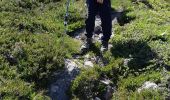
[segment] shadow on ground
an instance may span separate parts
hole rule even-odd
[[[152,9],[154,9],[152,5],[146,0],[132,0],[133,3],[138,4],[140,3],[138,2],[140,2],[147,6],[147,8]]]
[[[137,71],[137,72],[141,69],[145,68],[150,65],[155,64],[151,61],[154,60],[157,56],[157,54],[153,51],[151,49],[146,42],[142,41],[129,40],[127,41],[119,41],[115,43],[113,43],[113,48],[111,48],[112,57],[113,55],[116,58],[120,58],[129,59],[128,64],[127,62],[127,66],[128,66],[130,70]]]
[[[115,24],[115,20],[120,26],[126,25],[125,24],[129,23],[136,18],[133,16],[134,17],[126,15],[131,11],[129,10],[123,10],[125,9],[115,10],[113,7],[111,10],[112,16],[112,20],[113,24]]]

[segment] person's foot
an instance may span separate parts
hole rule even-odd
[[[100,49],[101,52],[104,52],[108,50],[108,41],[102,41],[102,45]]]
[[[81,47],[81,54],[82,54],[86,53],[89,49],[92,43],[92,38],[87,38],[84,43]]]

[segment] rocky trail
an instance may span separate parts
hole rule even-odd
[[[71,84],[71,83],[76,77],[79,74],[81,66],[82,67],[86,68],[93,67],[95,63],[96,64],[102,67],[103,67],[109,63],[108,61],[104,59],[104,58],[100,52],[96,53],[96,55],[91,57],[89,54],[83,55],[81,55],[77,54],[73,55],[71,59],[65,59],[65,67],[62,71],[54,73],[55,79],[51,84],[49,88],[49,93],[52,100],[69,100],[69,97],[67,93]],[[119,9],[121,10],[112,10],[112,22],[113,28],[116,23],[120,24],[118,25],[123,25],[130,22],[134,18],[128,18],[128,16],[126,16],[127,11],[123,9]],[[93,38],[93,42],[101,42],[102,33],[101,22],[100,17],[96,16],[95,26]],[[108,79],[103,79],[99,81],[103,83],[106,85],[107,89],[107,90],[104,95],[106,100],[110,100],[110,97],[116,89],[115,88],[115,87],[110,86],[110,82],[112,82]],[[73,34],[71,37],[81,42],[82,43],[85,38],[84,33],[85,33],[85,29],[83,28],[73,33]],[[140,91],[143,89],[151,88],[152,89],[156,89],[160,87],[154,83],[147,81],[149,82],[146,82],[137,90]],[[125,67],[126,65],[130,59],[125,59],[124,62]],[[100,98],[96,97],[97,98],[92,98],[95,100],[101,100]],[[115,37],[114,36],[114,32],[113,30],[111,38]],[[109,44],[109,49],[113,47],[111,46],[113,45]],[[101,50],[97,49],[95,49],[99,51]],[[123,18],[127,17],[126,18],[126,19]],[[94,46],[93,50],[95,48]]]
[[[110,0],[111,9],[109,10],[112,15],[112,33],[107,52],[101,52],[102,41],[103,33],[101,25],[101,19],[99,15],[96,15],[95,25],[92,42],[93,42],[88,51],[80,52],[81,45],[85,42],[86,38],[85,20],[88,12],[86,8],[88,7],[86,0],[1,0],[0,3],[0,60],[0,100],[80,100],[122,100],[126,99],[131,100],[170,100],[170,4],[169,0]]]
[[[67,92],[72,81],[78,75],[80,70],[79,71],[80,66],[86,68],[95,66],[94,65],[94,63],[99,65],[103,67],[104,66],[109,62],[105,61],[103,60],[105,60],[102,55],[102,54],[99,53],[99,55],[97,55],[94,57],[90,57],[88,54],[84,56],[78,55],[73,55],[72,59],[65,59],[65,67],[63,71],[58,72],[54,73],[55,78],[56,80],[50,85],[49,92],[52,99],[53,100],[69,100],[69,95],[68,97]],[[96,17],[95,24],[95,28],[93,38],[93,42],[100,42],[101,40],[102,35],[101,22],[100,18],[97,15]],[[112,11],[112,25],[114,25],[116,23],[122,22],[120,21],[122,16],[124,12],[124,10],[121,10],[117,11]],[[76,31],[72,37],[75,39],[80,40],[78,41],[83,42],[84,37],[85,29],[81,29],[81,30]],[[108,98],[110,94],[110,92],[113,92],[113,88],[110,86],[109,85],[110,81],[106,79],[102,80],[101,80],[108,88],[107,92],[105,97]],[[83,58],[84,60],[84,62],[79,62],[79,58]],[[112,32],[112,34],[111,38],[113,38],[114,34],[114,32]],[[112,46],[111,43],[110,45],[109,43],[109,50]],[[96,97],[96,100],[98,100],[100,99]]]

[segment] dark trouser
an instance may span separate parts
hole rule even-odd
[[[91,38],[93,34],[95,23],[95,18],[96,14],[99,14],[100,15],[102,24],[103,36],[102,40],[105,41],[109,41],[111,34],[112,28],[111,13],[111,4],[110,0],[104,0],[104,3],[102,4],[97,3],[97,0],[87,0],[88,10],[88,18],[86,20],[86,34],[85,34],[87,38]]]

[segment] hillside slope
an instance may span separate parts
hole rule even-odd
[[[74,99],[87,100],[96,98],[104,100],[109,98],[115,100],[124,100],[128,99],[133,100],[149,100],[153,99],[160,100],[169,99],[170,94],[169,93],[170,89],[169,88],[170,83],[169,82],[170,76],[169,72],[170,66],[170,2],[166,0],[112,0],[113,14],[120,14],[121,17],[118,18],[117,24],[113,24],[114,36],[110,41],[112,48],[107,52],[103,54],[104,58],[108,63],[106,67],[101,67],[97,63],[94,68],[82,68],[81,74],[74,80],[70,90]],[[95,46],[97,48],[92,48],[89,53],[92,59],[97,55],[96,51],[101,49],[99,47],[100,43],[97,42]],[[158,88],[154,89],[143,89],[145,86],[150,88],[149,84],[153,84]]]
[[[36,98],[41,100],[41,95],[46,94],[48,85],[52,79],[52,73],[58,70],[63,69],[64,65],[64,59],[71,57],[71,54],[77,52],[79,46],[78,42],[63,34],[64,30],[63,20],[65,12],[65,1],[55,0],[1,0],[0,3],[0,98],[4,100],[31,100]],[[79,24],[83,21],[79,13],[77,12],[78,8],[72,7],[70,10],[72,13],[69,20],[69,26],[68,28],[70,32],[84,25]],[[48,98],[47,96],[43,98]]]
[[[89,100],[97,97],[101,99],[106,99],[107,97],[114,100],[115,99],[125,100],[129,98],[142,100],[145,99],[156,99],[158,100],[168,98],[169,94],[170,66],[170,4],[169,0],[112,0],[113,15],[121,9],[122,11],[118,20],[113,26],[114,36],[110,41],[112,48],[107,52],[103,54],[104,58],[109,64],[101,68],[99,64],[95,63],[93,68],[85,68],[80,65],[80,74],[73,80],[69,91],[67,91],[71,99]],[[64,59],[68,58],[72,59],[72,55],[79,51],[80,41],[72,38],[73,33],[79,29],[84,27],[85,14],[84,1],[82,0],[75,0],[71,2],[69,10],[69,15],[67,31],[70,36],[64,34],[64,24],[65,7],[66,0],[1,0],[0,3],[0,99],[5,100],[50,100],[48,93],[48,89],[49,85],[53,79],[53,73],[62,70],[64,67]],[[157,90],[142,90],[139,94],[138,89],[147,81],[153,82],[158,86]],[[98,53],[100,42],[96,42],[94,46],[87,54],[91,57],[98,56]],[[84,56],[83,56],[77,61],[83,62]],[[110,95],[106,97],[107,92],[114,96],[110,97]],[[105,80],[109,80],[109,84],[105,84]],[[110,93],[106,91],[110,89]]]

